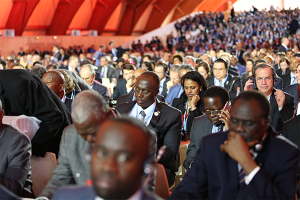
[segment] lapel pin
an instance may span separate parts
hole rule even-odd
[[[156,116],[158,116],[160,112],[158,111],[153,114]]]

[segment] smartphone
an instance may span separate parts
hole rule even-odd
[[[230,112],[231,108],[228,101],[227,101],[222,110],[227,111],[229,114]]]

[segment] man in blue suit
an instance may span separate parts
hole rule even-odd
[[[262,94],[256,91],[247,91],[240,94],[233,103],[230,115],[229,127],[229,131],[209,135],[204,137],[202,140],[194,162],[191,168],[186,174],[182,181],[172,193],[169,199],[295,199],[296,194],[297,174],[297,168],[299,156],[299,150],[293,143],[276,133],[269,125],[269,117],[270,107],[267,98]]]
[[[119,118],[104,122],[98,130],[96,134],[95,142],[91,152],[91,173],[93,184],[92,186],[85,186],[69,187],[58,190],[52,199],[55,200],[62,199],[60,200],[70,199],[74,200],[97,199],[142,199],[155,200],[160,198],[154,194],[148,192],[142,188],[142,182],[144,174],[148,171],[152,171],[155,164],[156,140],[156,135],[148,130],[145,125],[135,119],[129,118]]]
[[[245,73],[246,71],[246,67],[238,63],[238,59],[237,56],[233,55],[232,55],[230,59],[230,67],[234,68],[238,71],[238,75],[241,76],[241,74]]]
[[[179,98],[182,92],[184,91],[179,81],[177,84],[178,85],[172,86],[169,90],[169,91],[165,100],[166,104],[171,105],[174,99],[175,98]],[[192,65],[186,64],[185,65],[181,65],[181,67],[179,69],[179,76],[180,78],[186,74],[186,73],[190,71],[194,71],[194,67],[193,69]],[[170,74],[171,72],[171,71],[173,67],[170,70]]]

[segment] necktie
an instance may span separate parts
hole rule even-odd
[[[144,124],[145,117],[146,115],[144,111],[142,110],[139,114],[139,118]]]
[[[222,122],[218,127],[218,132],[223,131],[224,124]]]
[[[223,87],[222,80],[219,80],[219,86]]]
[[[297,82],[296,81],[296,77],[293,77],[293,79],[292,84],[296,84]]]

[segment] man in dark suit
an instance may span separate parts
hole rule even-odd
[[[128,103],[124,103],[119,105],[116,109],[121,113],[127,113],[131,117],[139,119],[144,122],[145,125],[156,133],[157,137],[157,147],[158,149],[163,145],[167,146],[165,152],[159,162],[164,165],[166,172],[168,180],[170,186],[174,184],[175,178],[175,171],[177,171],[178,153],[181,139],[181,135],[182,121],[181,122],[182,115],[180,111],[168,105],[157,100],[156,97],[159,91],[159,77],[153,72],[145,72],[137,79],[135,89],[135,94],[136,100]]]
[[[4,125],[2,121],[4,115],[4,111],[2,109],[2,104],[0,99],[0,150],[1,154],[0,161],[0,185],[4,186],[7,189],[15,194],[21,196],[22,192],[26,179],[30,170],[31,146],[30,139],[23,133],[17,130],[12,127]],[[0,195],[1,199],[7,199],[3,197],[0,189]]]
[[[298,104],[298,99],[297,101],[298,95],[298,89],[299,83],[291,85],[290,85],[285,88],[285,92],[293,96],[295,105],[294,108],[296,108]]]
[[[113,95],[113,99],[116,100],[118,99],[118,97],[122,96],[128,93],[132,90],[133,81],[132,77],[134,72],[134,67],[132,64],[126,63],[127,64],[123,64],[122,70],[123,78],[118,80]]]
[[[276,76],[275,71],[269,64],[262,63],[255,66],[254,71],[254,78],[256,82],[257,90],[267,96],[271,106],[270,119],[270,125],[277,131],[281,132],[283,123],[288,120],[293,116],[294,104],[293,97],[286,93],[281,90],[276,90],[273,88],[274,84],[274,77]],[[244,90],[250,90],[248,86],[253,85],[253,81],[248,80],[245,85]]]
[[[89,153],[93,142],[94,134],[98,127],[107,117],[108,107],[101,95],[93,91],[83,91],[76,96],[73,102],[72,119],[73,123],[64,129],[61,142],[57,166],[53,172],[51,179],[47,184],[45,188],[39,196],[51,199],[57,189],[62,186],[74,184],[81,185],[85,185],[88,179],[90,181],[90,169],[88,160],[86,158],[86,153]]]
[[[26,70],[0,70],[0,99],[2,102],[3,109],[6,115],[17,116],[22,115],[33,116],[41,120],[40,127],[31,141],[32,145],[32,154],[38,156],[44,156],[46,152],[52,152],[57,155],[59,150],[59,146],[63,129],[71,123],[71,119],[66,108],[58,97],[45,85],[41,79]]]
[[[228,66],[226,60],[222,58],[218,58],[214,63],[213,67],[213,71],[214,77],[209,77],[207,78],[207,82],[208,86],[210,86],[214,85],[223,87],[228,91],[230,98],[231,102],[236,97],[237,93],[237,88],[239,88],[241,92],[241,81],[240,77],[233,77],[232,75],[228,74]]]
[[[117,118],[119,119],[105,121],[97,131],[95,141],[91,153],[91,177],[93,181],[93,186],[87,186],[69,187],[61,189],[54,195],[53,200],[59,200],[72,199],[76,200],[95,199],[99,198],[104,199],[146,199],[151,200],[162,199],[153,193],[152,194],[143,189],[144,170],[152,171],[155,163],[156,141],[156,136],[151,132],[140,122],[131,118]]]
[[[279,46],[278,51],[278,52],[282,52],[286,53],[286,52],[288,48],[289,42],[288,38],[284,37],[281,39],[282,44]]]
[[[99,93],[104,99],[106,103],[109,103],[108,91],[107,88],[97,81],[95,81],[95,77],[96,73],[94,69],[95,66],[94,66],[90,64],[87,64],[82,66],[79,73],[81,78],[95,91]]]
[[[103,78],[109,78],[111,83],[113,78],[117,78],[116,76],[116,72],[115,68],[108,64],[108,60],[107,56],[103,56],[105,57],[101,57],[100,62],[100,67],[98,69],[99,74],[100,72],[100,76],[101,80]]]
[[[229,131],[205,136],[202,140],[193,165],[183,179],[181,183],[177,186],[168,199],[295,199],[297,166],[299,158],[299,152],[298,148],[282,136],[279,135],[269,127],[269,113],[270,109],[268,100],[264,95],[256,91],[248,91],[240,94],[234,101],[230,114]]]
[[[60,55],[58,46],[56,45],[54,45],[52,49],[53,56],[53,60],[55,64],[58,60],[59,55]]]
[[[224,108],[225,104],[229,102],[229,95],[227,91],[223,87],[217,86],[213,86],[208,88],[204,95],[204,103],[205,115],[203,115],[194,119],[193,122],[190,134],[190,143],[187,150],[186,158],[184,161],[183,165],[186,169],[190,169],[194,160],[202,138],[205,136],[210,134],[228,130],[228,119],[221,114],[221,110],[227,110]],[[226,128],[227,125],[227,130]]]
[[[154,69],[155,73],[159,76],[160,81],[159,90],[159,94],[165,97],[166,98],[168,91],[167,87],[167,83],[170,79],[170,78],[167,74],[167,72],[168,70],[166,65],[162,63],[160,63],[156,65]]]
[[[236,49],[234,53],[238,59],[238,61],[241,65],[245,66],[246,63],[245,62],[243,58],[243,55],[245,51],[242,49],[242,44],[240,43],[236,43]]]
[[[109,45],[111,49],[108,53],[113,55],[113,61],[115,61],[119,58],[122,57],[123,53],[130,50],[130,48],[124,49],[120,46],[118,47],[116,47],[115,40],[114,42],[113,40],[109,42]]]
[[[295,72],[297,71],[297,67],[300,62],[300,60],[296,57],[292,57],[290,60],[290,71],[289,73],[287,72],[281,77],[283,81],[283,87],[285,88],[290,85],[297,84],[297,78]],[[300,69],[300,66],[299,67]]]

